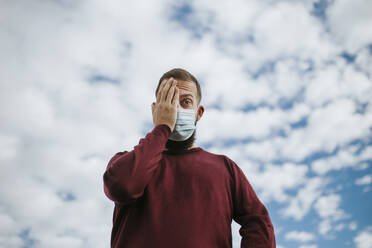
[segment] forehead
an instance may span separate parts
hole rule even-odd
[[[177,81],[177,87],[179,88],[180,92],[180,96],[182,96],[184,94],[192,94],[194,98],[196,97],[197,93],[197,88],[195,82],[189,81],[185,81],[176,79]]]

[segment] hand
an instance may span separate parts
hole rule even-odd
[[[176,84],[177,81],[172,77],[168,79],[164,79],[159,87],[157,99],[152,113],[153,115],[153,121],[156,126],[161,124],[165,124],[169,126],[172,132],[176,123],[177,113],[177,107],[179,100],[179,90]]]

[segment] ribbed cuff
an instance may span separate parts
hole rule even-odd
[[[168,139],[169,135],[170,137],[171,131],[171,130],[169,126],[165,124],[161,124],[154,127],[152,132],[163,137],[166,137]]]

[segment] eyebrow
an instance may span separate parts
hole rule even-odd
[[[181,97],[190,96],[192,96],[190,97],[194,99],[194,96],[191,94],[182,94]]]

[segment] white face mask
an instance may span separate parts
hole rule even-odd
[[[196,128],[195,124],[196,116],[196,110],[194,109],[189,109],[177,108],[177,116],[176,123],[174,129],[169,138],[170,140],[177,141],[183,141],[189,138],[193,133]]]

